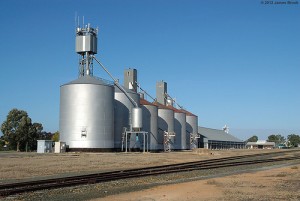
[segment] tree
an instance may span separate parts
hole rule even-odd
[[[52,141],[57,142],[59,141],[60,136],[59,131],[56,131],[52,137]]]
[[[0,150],[2,150],[2,149],[5,144],[4,136],[1,136],[0,139]]]
[[[250,142],[257,142],[258,141],[258,137],[255,135],[251,137],[247,140],[245,141]]]
[[[279,134],[275,135],[273,134],[269,136],[268,135],[268,140],[266,141],[271,142],[275,142],[276,145],[281,144],[282,144],[286,141],[284,136],[283,136]]]
[[[15,109],[13,109],[8,113],[6,121],[3,122],[1,126],[1,130],[3,134],[4,138],[4,140],[8,142],[11,149],[15,149],[18,151],[27,149],[29,145],[29,147],[34,148],[35,145],[36,147],[36,142],[38,135],[39,132],[43,129],[42,124],[38,123],[33,123],[32,125],[31,119],[28,115],[26,111]]]
[[[19,150],[20,152],[20,148],[21,142],[22,144],[27,136],[28,136],[30,124],[31,124],[31,120],[28,116],[27,112],[20,110],[16,109],[12,109],[7,116],[7,120],[3,122],[1,126],[1,130],[4,135],[4,139],[9,142],[9,147],[12,148],[16,148],[18,152]]]
[[[29,134],[26,144],[26,152],[28,149],[28,145],[30,149],[31,150],[35,150],[37,147],[37,140],[41,134],[43,129],[43,127],[41,123],[33,123],[30,128],[29,133]]]
[[[300,136],[295,134],[290,134],[292,135],[288,135],[287,138],[292,147],[297,147],[298,145],[299,143],[300,145]]]
[[[50,132],[48,132],[44,131],[40,133],[38,139],[41,140],[52,140],[52,138],[54,134]]]

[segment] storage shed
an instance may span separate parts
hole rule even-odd
[[[249,142],[246,144],[246,148],[251,149],[271,149],[275,148],[275,142],[268,142],[265,140],[259,140],[256,142]]]
[[[198,133],[200,134],[199,147],[199,148],[216,149],[241,149],[245,148],[245,142],[228,133],[227,133],[223,130],[208,128],[202,127],[198,127]]]
[[[52,148],[53,142],[54,141],[48,140],[37,140],[37,153],[49,153],[53,152],[53,146]]]
[[[66,143],[64,142],[58,141],[60,142],[55,142],[54,153],[65,153],[66,151]]]

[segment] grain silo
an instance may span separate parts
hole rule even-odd
[[[115,119],[114,123],[115,135],[114,133],[115,139],[115,148],[119,150],[124,144],[124,135],[125,130],[130,131],[134,131],[134,128],[132,128],[133,118],[133,109],[139,107],[140,100],[140,96],[137,92],[135,83],[137,78],[137,73],[136,69],[126,69],[124,72],[124,90],[126,91],[127,95],[121,90],[116,85],[115,90],[115,106],[114,113]],[[138,134],[131,134],[130,140],[129,144],[130,148],[134,148],[139,149],[140,147],[140,140]],[[127,96],[128,95],[132,100],[130,100]],[[141,119],[142,121],[142,117],[138,117]]]
[[[66,143],[70,150],[79,151],[97,151],[112,150],[114,147],[114,88],[113,84],[93,76],[93,55],[97,53],[97,38],[98,30],[93,28],[88,24],[82,28],[78,27],[76,30],[76,52],[80,55],[79,66],[79,78],[61,86],[60,91],[60,140],[66,142]]]
[[[152,103],[149,102],[142,97],[141,96],[140,103],[141,107],[143,111],[143,130],[147,132],[148,132],[149,140],[149,149],[150,151],[154,151],[163,150],[163,140],[162,136],[158,136],[158,107]]]
[[[174,111],[161,104],[157,103],[154,104],[158,106],[158,136],[157,138],[159,143],[162,142],[163,142],[163,147],[160,147],[166,151],[171,151],[169,150],[174,149],[174,139],[175,135],[174,128]]]
[[[114,103],[115,101],[114,116],[115,116],[114,123],[114,130],[115,148],[119,150],[120,149],[122,148],[122,143],[124,144],[123,138],[122,133],[123,134],[125,130],[124,129],[128,130],[132,129],[129,127],[131,127],[132,111],[134,107],[133,103],[128,98],[118,87],[115,87],[115,98]],[[126,88],[125,89],[127,93],[136,103],[140,103],[140,99],[139,94]],[[130,141],[132,141],[131,146],[132,144],[131,148],[135,147],[135,138],[132,134]]]
[[[160,141],[162,137],[163,139],[164,145],[164,149],[165,151],[169,151],[174,148],[174,139],[176,134],[174,131],[174,111],[166,106],[167,102],[166,99],[167,87],[167,83],[163,81],[160,81],[156,83],[156,93],[157,103],[155,103],[158,107],[158,138]]]
[[[187,133],[186,137],[187,141],[187,148],[190,149],[197,148],[198,146],[198,126],[198,116],[188,111],[182,109],[181,111],[183,111],[186,115],[186,129]]]
[[[169,96],[167,92],[165,92],[166,98],[166,103],[168,108],[174,111],[174,131],[176,134],[173,141],[171,148],[175,150],[185,150],[186,148],[186,114],[180,110],[174,107],[174,99],[173,99]]]
[[[174,140],[174,149],[177,150],[185,150],[187,149],[186,140],[186,114],[180,110],[177,109],[173,107],[172,108],[174,112],[174,130],[176,134]]]

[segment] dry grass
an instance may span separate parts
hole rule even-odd
[[[188,162],[232,156],[247,154],[252,154],[266,152],[275,152],[278,150],[229,150],[211,151],[201,149],[200,152],[206,152],[210,154],[198,154],[197,151],[188,151],[165,153],[75,153],[53,154],[54,153],[46,154],[29,153],[7,152],[0,152],[1,163],[0,170],[0,183],[8,180],[15,179],[32,178],[42,176],[51,176],[56,175],[60,176],[91,173],[126,169],[160,165]]]
[[[147,154],[139,153],[75,153],[53,154],[22,153],[12,152],[0,152],[1,161],[0,172],[0,182],[10,179],[16,179],[29,178],[41,176],[59,175],[70,174],[86,173],[117,170],[150,166],[163,165],[175,163],[189,162],[208,159],[245,154],[249,154],[257,152],[256,150],[224,150],[222,151],[209,151],[210,154],[199,155],[197,152],[188,151],[165,153],[145,153]],[[264,152],[267,150],[260,150]]]
[[[207,180],[206,184],[210,185],[221,186],[221,183],[216,181],[215,179],[211,179]]]
[[[12,179],[31,178],[29,177],[44,176],[65,174],[72,173],[83,173],[99,171],[107,171],[124,169],[141,167],[159,165],[200,160],[201,159],[198,155],[189,154],[192,152],[147,154],[137,153],[84,153],[46,154],[40,154],[32,153],[28,154],[20,153],[0,153],[1,160],[0,173],[0,180]]]
[[[282,172],[278,174],[277,173],[276,177],[286,177],[288,175],[286,173]]]

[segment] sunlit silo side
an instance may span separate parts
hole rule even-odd
[[[195,115],[185,110],[181,110],[186,113],[186,127],[187,133],[186,137],[187,143],[187,148],[190,149],[197,148],[198,146],[198,139],[194,139],[194,141],[191,145],[191,134],[197,135],[198,133],[198,116]]]
[[[122,147],[122,135],[124,127],[126,127],[129,131],[131,122],[129,121],[131,118],[132,110],[134,107],[133,103],[126,96],[118,87],[115,87],[115,99],[114,118],[114,130],[115,148],[117,149],[121,149]],[[125,88],[125,89],[128,94],[135,102],[139,104],[140,100],[140,95],[137,93],[131,90]],[[131,139],[135,141],[134,136],[131,136]],[[133,145],[135,144],[133,143],[129,143]]]
[[[182,112],[178,111],[174,111],[174,116],[175,120],[174,125],[174,129],[176,134],[174,142],[174,149],[179,150],[183,150],[187,149],[186,142],[186,114]]]
[[[149,140],[149,150],[152,151],[162,150],[163,148],[163,140],[161,137],[159,140],[158,135],[158,107],[151,103],[141,98],[140,103],[141,107],[143,111],[143,130],[147,132],[148,132]]]
[[[165,106],[158,103],[154,103],[158,106],[158,141],[161,142],[161,141],[164,142],[164,131],[171,133],[174,133],[174,111],[170,109]],[[171,149],[173,149],[174,139],[174,137],[171,137]],[[164,149],[164,146],[158,148],[163,149]]]
[[[60,89],[60,141],[66,142],[71,150],[93,151],[106,150],[110,150],[114,148],[114,92],[114,86],[96,78],[91,76],[83,76],[78,79],[69,83],[62,85]]]
[[[174,111],[174,127],[175,135],[174,139],[173,144],[171,147],[172,149],[177,150],[182,150],[186,149],[186,114],[182,111],[172,106],[172,104],[169,104],[167,107],[172,110]]]
[[[195,135],[195,136],[198,135],[198,117],[195,115],[190,115],[189,117],[189,115],[186,117],[187,121],[187,127],[189,127],[188,131],[189,129],[190,130],[189,132]],[[189,143],[190,145],[190,147],[188,148],[193,149],[198,147],[198,138],[197,138],[193,140],[195,141],[191,143]],[[187,139],[190,139],[190,136],[187,136]]]

